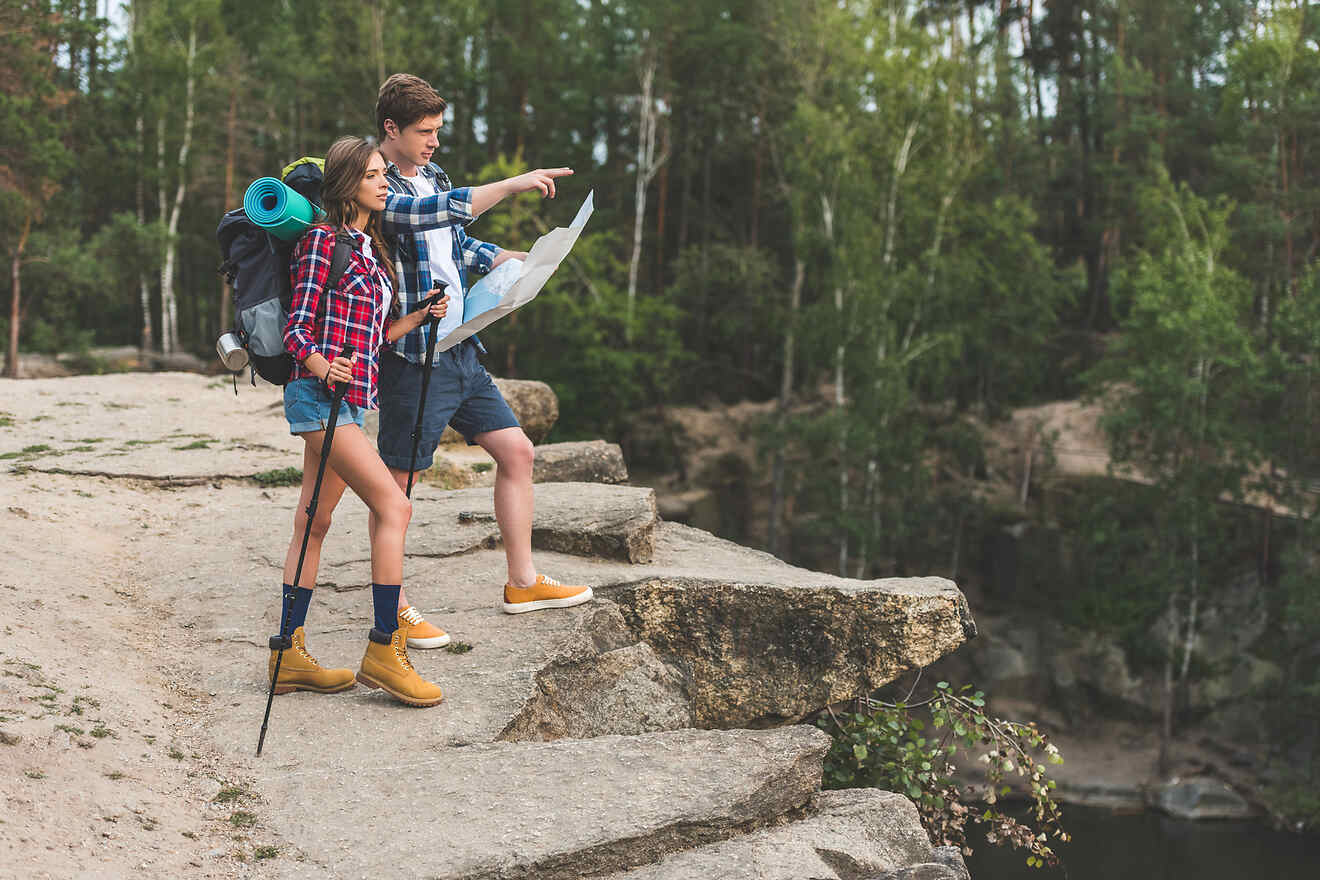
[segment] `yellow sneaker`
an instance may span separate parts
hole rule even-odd
[[[292,633],[290,647],[285,649],[279,664],[279,676],[275,682],[274,693],[280,695],[299,690],[306,690],[321,693],[336,693],[353,687],[355,682],[352,669],[330,669],[322,667],[306,649],[304,627],[298,627]],[[268,680],[275,676],[277,651],[271,650],[268,666]]]
[[[426,621],[415,607],[410,605],[398,613],[399,627],[407,625],[409,629],[407,640],[408,647],[422,649],[431,649],[443,647],[449,644],[451,640],[450,636],[443,630]]]
[[[566,586],[547,576],[538,574],[536,581],[532,586],[525,588],[518,588],[509,583],[504,586],[503,612],[513,614],[545,609],[573,607],[593,600],[593,593],[590,587],[582,586]]]

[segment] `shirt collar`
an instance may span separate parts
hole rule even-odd
[[[436,173],[429,162],[428,165],[418,166],[418,172],[433,180],[437,177]],[[407,179],[401,172],[397,164],[391,161],[387,160],[386,173],[396,175],[401,178]]]

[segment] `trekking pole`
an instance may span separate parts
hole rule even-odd
[[[436,332],[440,319],[432,315],[427,322],[428,336],[418,411],[412,434],[412,445],[408,478],[405,493],[410,499],[423,421],[423,416],[427,398],[436,343]],[[437,291],[423,303],[422,308],[427,308],[439,297],[443,295],[447,285],[443,282],[436,282],[433,289]]]
[[[309,541],[312,524],[319,500],[319,494],[330,451],[338,417],[339,406],[352,382],[344,381],[335,386],[332,397],[332,404],[325,431],[313,492],[306,510],[307,520],[293,582],[294,589],[298,585]],[[286,593],[279,634],[270,638],[269,647],[277,653],[256,753],[260,758],[266,734],[273,698],[284,651],[292,646],[292,637],[283,635],[292,611],[294,592]],[[354,352],[352,345],[345,344],[340,352],[340,357],[352,359]]]

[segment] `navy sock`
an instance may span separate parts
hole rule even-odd
[[[289,594],[293,593],[293,599],[287,622],[281,631],[281,635],[291,635],[293,631],[304,624],[312,596],[313,590],[284,584],[282,590],[282,602],[287,603]],[[281,617],[283,621],[284,607],[285,606],[281,604]]]
[[[385,585],[373,583],[372,588],[373,604],[374,608],[375,628],[388,635],[393,633],[397,628],[398,603],[401,585]]]

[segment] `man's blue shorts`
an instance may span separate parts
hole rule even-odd
[[[305,432],[325,430],[327,426],[333,399],[330,389],[320,380],[310,377],[292,381],[284,386],[284,407],[291,434],[297,435]],[[337,425],[344,425],[351,422],[362,428],[365,410],[343,399],[340,403]]]
[[[521,425],[478,358],[477,346],[470,339],[448,351],[435,353],[417,456],[416,469],[422,470],[431,466],[434,451],[448,423],[473,446],[475,435]],[[400,470],[409,469],[412,446],[412,431],[416,422],[424,365],[411,362],[386,350],[381,355],[379,382],[380,411],[378,441],[379,454],[387,466]]]

